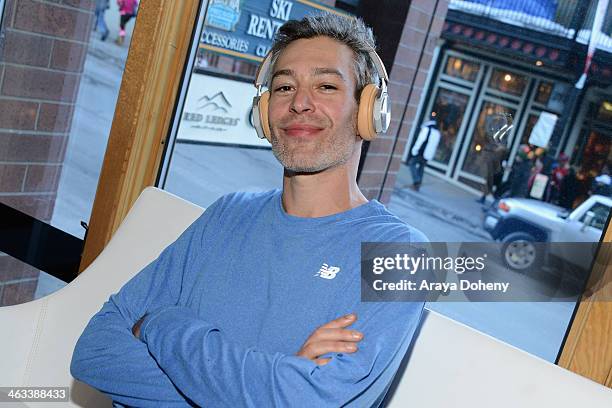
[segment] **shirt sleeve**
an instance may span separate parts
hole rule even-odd
[[[99,312],[93,316],[76,344],[71,363],[71,373],[73,377],[92,386],[106,394],[116,402],[130,406],[151,407],[168,406],[166,407],[185,406],[189,403],[155,361],[144,344],[132,335],[131,328],[148,311],[178,304],[181,294],[183,276],[196,267],[193,257],[188,256],[197,248],[205,247],[204,231],[214,211],[213,205],[197,220],[172,244],[163,251],[160,256],[125,284],[117,294],[112,295]]]
[[[254,347],[242,347],[218,329],[199,318],[189,309],[179,306],[162,309],[148,316],[141,329],[141,337],[151,354],[170,379],[189,399],[202,406],[226,407],[336,407],[343,406],[368,407],[380,401],[392,379],[408,347],[419,321],[423,306],[420,302],[403,303],[360,303],[356,310],[359,319],[353,327],[364,333],[364,338],[359,344],[359,350],[352,354],[335,354],[327,365],[319,366],[310,360],[296,356],[259,350]]]

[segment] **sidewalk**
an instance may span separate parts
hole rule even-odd
[[[426,173],[419,192],[412,190],[412,180],[409,167],[403,163],[398,173],[392,200],[409,201],[412,206],[430,215],[486,240],[491,240],[490,236],[482,227],[483,213],[481,204],[475,202],[479,197],[463,189],[436,175]]]
[[[121,47],[109,40],[103,42],[99,40],[97,33],[91,33],[90,42],[88,47],[71,124],[70,133],[61,175],[51,224],[77,237],[83,238],[85,230],[79,225],[81,220],[89,220],[110,131],[128,52],[128,42]]]

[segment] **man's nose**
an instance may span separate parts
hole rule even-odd
[[[298,88],[294,94],[291,103],[290,110],[295,113],[303,113],[305,112],[314,111],[314,105],[312,100],[312,96],[309,90],[304,88]]]

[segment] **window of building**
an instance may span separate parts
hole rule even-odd
[[[453,151],[458,132],[461,126],[466,108],[469,100],[469,95],[443,88],[439,88],[431,111],[433,116],[435,116],[441,135],[441,139],[433,159],[439,163],[448,164]]]
[[[515,115],[515,110],[506,106],[492,102],[484,102],[480,111],[463,167],[463,171],[467,172],[486,179],[487,175],[487,166],[490,160],[490,147],[494,142],[494,137],[499,130],[505,126],[507,127],[512,125],[512,120]],[[509,145],[509,140],[504,144]],[[505,120],[505,123],[500,123]]]
[[[599,107],[596,117],[596,120],[603,121],[608,123],[612,123],[612,100],[604,100]]]
[[[480,64],[469,60],[458,57],[453,56],[449,56],[444,70],[444,73],[449,76],[462,79],[466,81],[473,82],[475,81],[478,75],[480,68]]]
[[[533,129],[538,120],[539,116],[538,114],[530,114],[528,117],[523,133],[521,139],[521,144],[527,144],[529,143],[529,139]]]
[[[82,223],[89,221],[133,31],[136,20],[128,20],[120,31],[120,12],[116,1],[110,1],[109,8],[95,13],[92,0],[77,0],[66,2],[34,2],[21,0],[5,2],[0,0],[0,129],[0,203],[35,219],[37,231],[27,244],[29,254],[37,254],[44,245],[38,245],[36,236],[45,237],[45,232],[60,230],[61,249],[68,248],[64,243],[83,240],[85,233]],[[26,302],[54,291],[67,283],[44,272],[52,267],[47,264],[36,268],[0,252],[0,306]],[[67,281],[76,276],[80,250],[75,253],[76,263],[74,272],[65,269]],[[55,253],[53,257],[62,258],[65,253]]]
[[[612,164],[611,157],[611,145],[612,145],[609,134],[595,130],[592,130],[587,139],[581,155],[581,169],[585,176],[593,178],[597,176],[605,166]]]
[[[546,81],[541,81],[538,87],[535,98],[535,102],[545,105],[547,104],[551,96],[553,89],[553,83]]]
[[[522,96],[527,86],[528,78],[522,75],[513,72],[495,68],[492,72],[488,86],[493,89],[509,94],[517,96]]]

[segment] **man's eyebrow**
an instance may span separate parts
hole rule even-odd
[[[345,81],[345,78],[342,73],[338,70],[334,68],[315,68],[314,73],[315,76],[321,75],[325,75],[329,74],[338,76],[341,80]]]
[[[324,75],[329,75],[329,74],[337,76],[342,80],[345,81],[344,75],[338,70],[334,68],[314,68],[313,72],[315,76]],[[290,69],[280,69],[282,70],[275,71],[271,77],[271,81],[275,79],[278,76],[290,76],[295,77],[295,72]]]
[[[295,76],[295,72],[293,70],[289,69],[280,69],[282,70],[275,71],[272,76],[271,79],[271,81],[278,76],[283,76],[281,75],[290,76]]]

